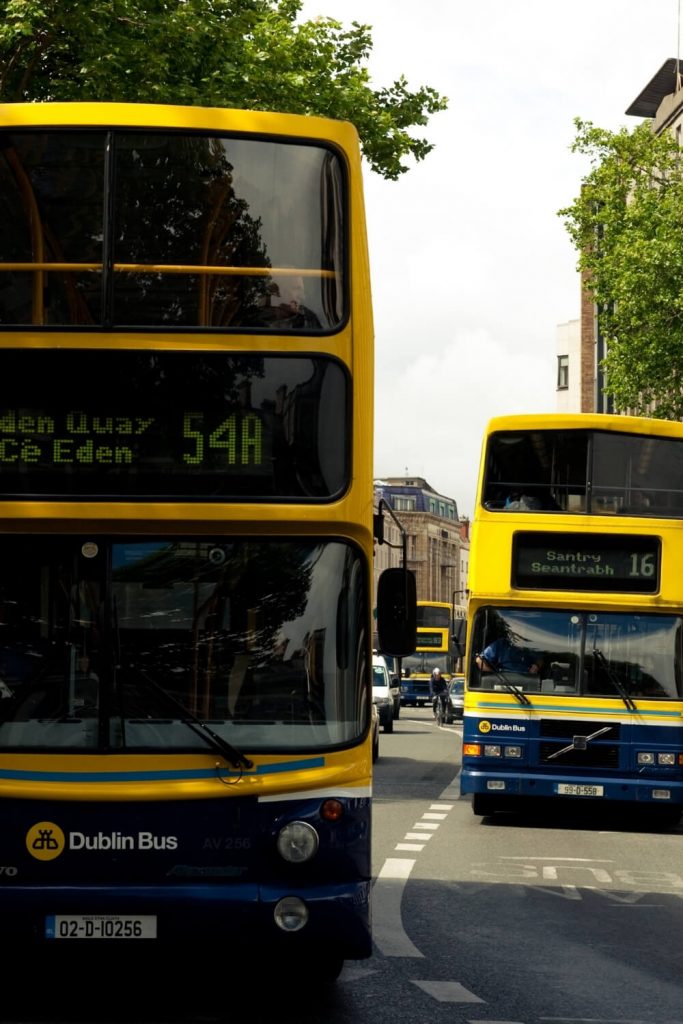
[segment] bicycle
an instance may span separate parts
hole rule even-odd
[[[446,724],[450,721],[448,694],[446,691],[433,695],[432,703],[434,716],[436,723],[440,726]]]

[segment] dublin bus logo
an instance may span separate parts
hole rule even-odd
[[[29,852],[36,860],[46,861],[54,859],[61,854],[65,847],[65,837],[61,828],[52,822],[40,822],[31,827],[26,836],[26,845]]]

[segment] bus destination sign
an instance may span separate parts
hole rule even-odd
[[[343,491],[348,481],[348,376],[339,363],[327,357],[237,354],[220,352],[33,350],[0,351],[0,493],[2,499],[45,498],[223,501],[228,500],[330,500]]]
[[[659,590],[661,542],[659,538],[653,536],[534,532],[517,532],[513,539],[512,568],[512,585],[517,588],[526,589],[651,594]]]
[[[446,630],[434,631],[418,630],[417,635],[416,650],[442,650],[447,642],[445,638]]]

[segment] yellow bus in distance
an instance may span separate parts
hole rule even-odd
[[[418,600],[416,604],[417,633],[415,650],[401,660],[401,706],[421,707],[431,703],[430,678],[434,668],[438,667],[444,678],[448,681],[456,670],[458,656],[452,641],[453,617],[453,607],[450,603],[430,600]]]

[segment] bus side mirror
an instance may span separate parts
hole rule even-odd
[[[400,658],[414,653],[416,645],[416,581],[412,571],[402,568],[391,568],[386,570],[379,576],[377,592],[377,628],[379,648],[382,652]]]

